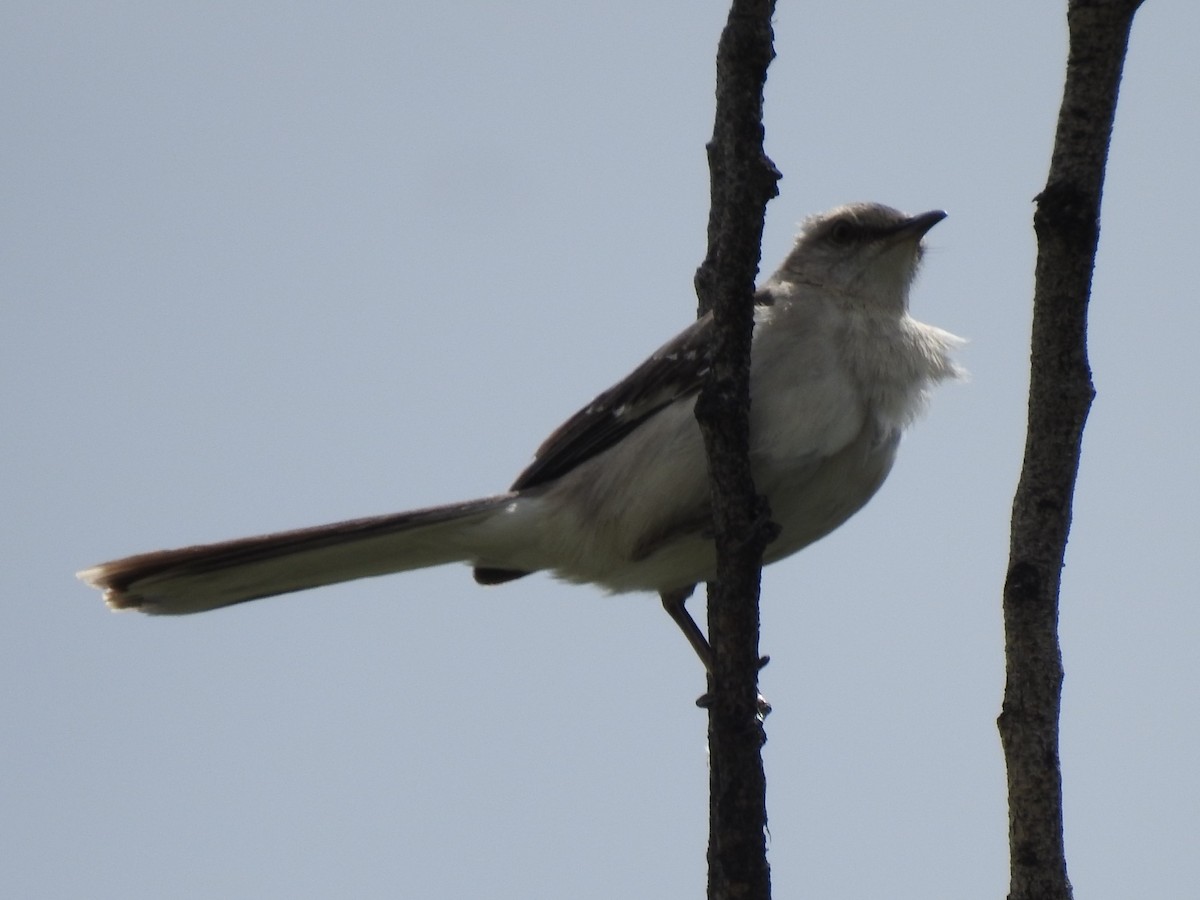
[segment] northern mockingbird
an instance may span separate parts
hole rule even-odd
[[[709,645],[683,606],[695,585],[715,576],[706,456],[693,409],[708,365],[712,320],[706,315],[667,343],[622,381],[596,398],[548,437],[508,492],[477,500],[207,545],[147,553],[97,565],[78,576],[103,591],[109,607],[158,614],[193,613],[333,583],[455,562],[471,564],[479,584],[499,584],[543,569],[568,582],[596,584],[612,592],[655,591],[707,666]],[[939,210],[911,216],[879,204],[854,204],[808,219],[783,265],[757,292],[751,368],[750,442],[753,477],[781,531],[764,554],[767,564],[789,556],[840,526],[872,497],[892,467],[901,433],[919,413],[931,387],[962,373],[949,356],[961,339],[908,316],[908,293],[922,255],[921,237],[946,215]]]

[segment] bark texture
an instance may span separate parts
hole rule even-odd
[[[777,192],[778,173],[763,151],[763,87],[773,55],[773,0],[734,0],[718,46],[715,125],[707,150],[710,168],[711,196],[707,254],[695,277],[701,315],[711,310],[716,324],[711,370],[697,404],[697,416],[708,452],[718,561],[718,581],[709,586],[708,609],[709,636],[713,654],[709,711],[710,784],[709,897],[715,900],[764,900],[771,895],[766,851],[765,780],[760,749],[765,740],[758,705],[758,592],[763,550],[774,533],[765,502],[755,491],[749,467],[749,360],[755,286],[766,205]]]
[[[1059,592],[1084,426],[1094,393],[1087,356],[1086,318],[1099,231],[1102,188],[1120,81],[1132,20],[1141,0],[1071,0],[1068,11],[1070,42],[1065,85],[1047,183],[1037,200],[1034,222],[1038,243],[1035,284],[1027,432],[1024,463],[1013,506],[1009,560],[1003,597],[1007,678],[999,726],[1006,763],[1009,801],[1010,900],[1069,900],[1072,894],[1065,861],[1058,729],[1063,672],[1058,634]]]

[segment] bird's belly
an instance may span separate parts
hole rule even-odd
[[[881,436],[878,428],[869,423],[854,441],[842,450],[815,463],[798,464],[793,471],[782,468],[776,471],[770,485],[764,485],[773,521],[780,525],[780,534],[767,549],[764,558],[766,562],[773,562],[791,555],[835,530],[864,506],[879,489],[893,465],[900,436],[898,429]]]

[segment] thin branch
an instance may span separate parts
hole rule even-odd
[[[1058,748],[1058,726],[1063,673],[1057,632],[1059,591],[1083,430],[1094,392],[1087,358],[1086,317],[1099,230],[1102,187],[1121,74],[1132,20],[1141,0],[1070,0],[1068,11],[1070,43],[1065,86],[1047,184],[1038,196],[1034,224],[1038,239],[1027,434],[1024,465],[1014,500],[1004,604],[1007,679],[999,727],[1008,773],[1011,878],[1009,900],[1069,900],[1071,894],[1064,853],[1061,779]]]
[[[709,712],[710,786],[709,897],[715,900],[767,900],[771,891],[765,839],[766,818],[765,781],[760,750],[765,738],[758,717],[758,592],[763,550],[774,534],[765,501],[756,494],[749,468],[749,365],[754,293],[767,202],[777,194],[778,173],[763,151],[763,86],[773,53],[773,0],[734,0],[718,49],[714,136],[707,146],[712,200],[709,222],[707,256],[694,278],[702,314],[711,309],[716,323],[711,371],[695,410],[708,452],[718,563],[718,581],[709,586],[708,618],[713,657]]]

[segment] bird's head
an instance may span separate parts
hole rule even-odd
[[[922,237],[947,214],[937,210],[910,216],[883,204],[857,202],[806,219],[792,251],[771,281],[814,287],[846,297],[852,302],[883,311],[903,312],[907,309],[908,289],[916,273],[922,254]]]

